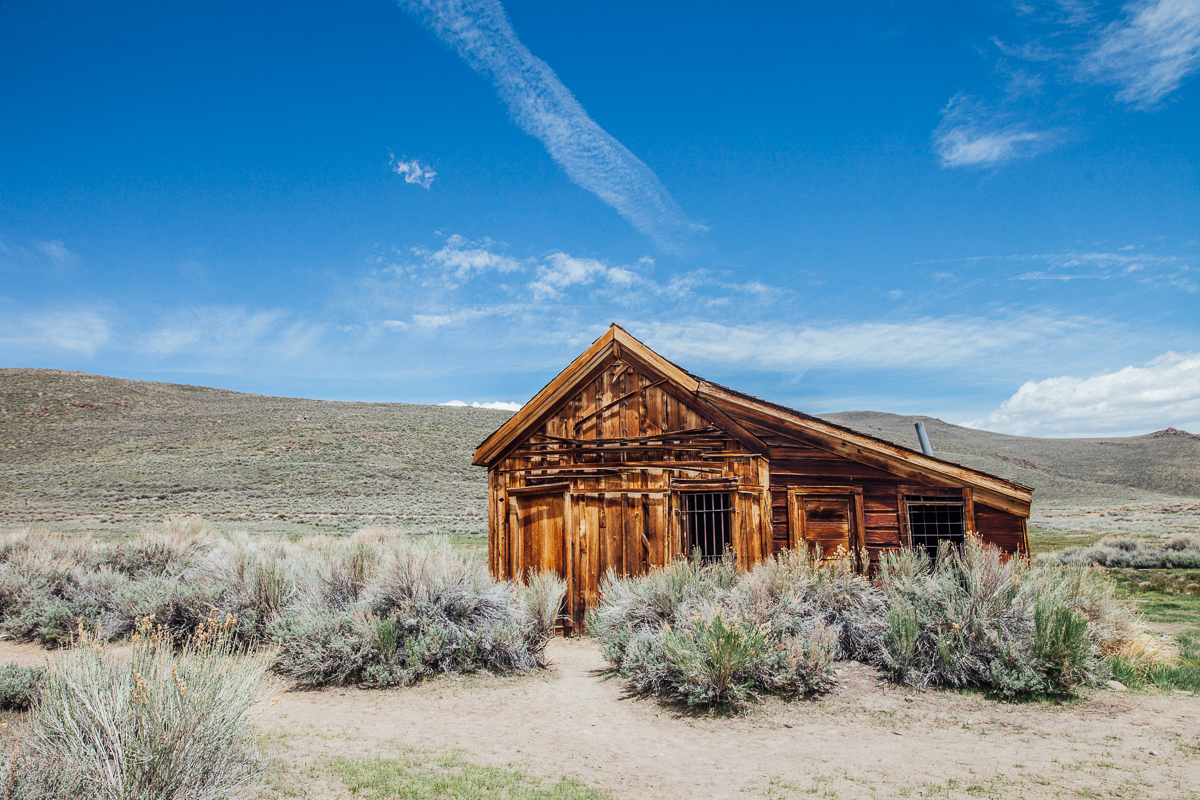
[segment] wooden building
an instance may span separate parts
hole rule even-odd
[[[585,610],[596,602],[601,578],[610,567],[624,575],[640,574],[696,551],[704,558],[720,557],[728,548],[746,568],[786,548],[819,547],[824,555],[849,556],[862,569],[861,552],[874,561],[882,549],[909,546],[936,548],[939,539],[959,540],[971,532],[1008,553],[1027,553],[1026,525],[1033,491],[1016,483],[863,434],[721,386],[687,373],[615,325],[477,448],[473,464],[489,468],[489,566],[496,579],[523,579],[532,570],[554,570],[568,581],[567,612],[575,629],[581,628]]]

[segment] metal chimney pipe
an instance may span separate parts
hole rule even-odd
[[[916,422],[915,426],[921,447],[924,454],[928,456],[934,456],[932,448],[923,422]]]

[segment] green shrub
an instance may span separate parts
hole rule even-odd
[[[738,618],[726,619],[726,612],[718,607],[703,615],[697,614],[691,624],[676,631],[667,625],[661,632],[662,652],[670,668],[669,679],[676,693],[690,704],[709,705],[744,702],[753,685],[752,670],[765,656],[769,645],[763,630]]]
[[[859,644],[870,614],[855,616],[861,608],[872,607],[879,594],[854,573],[816,569],[803,555],[790,553],[760,565],[749,573],[738,571],[734,562],[679,561],[639,577],[620,577],[610,572],[603,583],[600,601],[588,614],[588,632],[600,640],[601,652],[634,693],[658,695],[700,705],[739,705],[763,692],[791,695],[823,691],[831,683],[833,658],[847,630],[860,631],[845,639]]]
[[[530,671],[540,664],[567,586],[556,575],[535,575],[523,589],[492,581],[481,561],[434,540],[418,544],[405,540],[375,541],[377,563],[365,585],[353,589],[362,597],[356,605],[345,603],[351,586],[340,578],[338,586],[331,589],[331,571],[320,572],[307,584],[307,602],[296,603],[269,628],[278,647],[273,669],[306,685],[363,683],[384,686],[409,684],[439,673]],[[353,548],[370,544],[361,539]]]
[[[40,696],[29,713],[25,752],[13,773],[17,796],[183,799],[232,798],[250,795],[249,783],[261,766],[250,733],[251,710],[265,688],[266,663],[262,657],[239,654],[231,645],[232,620],[213,618],[179,650],[147,621],[141,626],[129,658],[121,659],[106,651],[99,640],[82,631],[76,647],[53,664],[45,676]]]
[[[1133,607],[1116,597],[1114,582],[1085,567],[1031,566],[1019,559],[1002,560],[999,551],[972,538],[957,548],[943,546],[934,566],[906,552],[888,553],[881,559],[880,580],[889,607],[887,632],[882,641],[883,666],[893,680],[916,686],[976,686],[1004,696],[1052,695],[1069,693],[1079,685],[1095,683],[1108,674],[1108,660],[1145,634]]]
[[[14,662],[0,667],[0,711],[23,711],[28,709],[37,698],[46,672],[45,668],[18,665]]]
[[[1145,569],[1166,568],[1189,569],[1200,568],[1200,537],[1176,533],[1158,546],[1142,540],[1129,537],[1115,536],[1106,537],[1090,547],[1072,547],[1051,556],[1052,562],[1062,565],[1093,565],[1111,568],[1124,568]]]

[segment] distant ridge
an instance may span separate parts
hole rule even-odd
[[[1200,499],[1200,436],[1170,428],[1141,436],[1076,439],[1048,439],[1013,436],[963,427],[925,416],[905,416],[880,412],[858,411],[819,415],[824,419],[919,450],[914,423],[924,422],[936,455],[1014,480],[1035,488],[1035,504],[1054,501],[1087,505],[1139,501],[1167,502],[1173,498]]]
[[[1145,435],[1149,438],[1159,438],[1182,437],[1200,440],[1200,436],[1181,430],[1171,427]]]

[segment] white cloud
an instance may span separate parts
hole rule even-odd
[[[984,418],[968,423],[972,426],[1016,435],[1067,436],[1137,435],[1171,426],[1200,433],[1200,354],[1168,352],[1143,367],[1130,366],[1118,371],[1089,377],[1061,376],[1026,383],[996,410]]]
[[[942,119],[934,134],[935,147],[944,167],[990,166],[1020,157],[1032,155],[1049,144],[1050,132],[1029,130],[1023,123],[1004,123],[1002,116],[992,112],[975,99],[961,93],[952,98],[942,112]]]
[[[665,248],[675,248],[700,226],[692,223],[649,168],[595,122],[547,64],[532,54],[519,39],[499,0],[398,0],[399,5],[466,61],[477,72],[492,81],[515,123],[539,140],[572,181],[599,197],[639,230]]]
[[[396,158],[394,154],[390,152],[390,167],[394,173],[402,176],[406,183],[418,185],[426,189],[430,188],[437,174],[432,168],[427,165],[422,166],[416,158],[411,161]]]
[[[1189,291],[1198,291],[1193,277],[1197,272],[1194,262],[1187,257],[1174,255],[1162,255],[1146,252],[1130,252],[1141,249],[1133,245],[1120,248],[1119,252],[1092,251],[1036,254],[1014,254],[998,256],[980,256],[919,262],[917,264],[969,263],[986,261],[1039,262],[1046,266],[1042,269],[1027,270],[1013,276],[1015,280],[1038,281],[1051,281],[1130,279],[1151,287],[1167,287]]]
[[[252,312],[240,307],[201,307],[171,312],[167,324],[140,337],[137,342],[137,349],[156,355],[163,356],[181,352],[201,350],[211,353],[229,354],[243,349],[267,335],[284,316],[281,311],[262,311]]]
[[[412,318],[415,325],[420,329],[431,331],[446,327],[459,325],[466,322],[503,313],[508,310],[508,306],[488,306],[484,307],[459,308],[443,313],[414,314]]]
[[[38,241],[34,243],[35,245],[43,254],[56,261],[65,263],[74,259],[74,255],[67,249],[61,241],[53,240],[55,241]]]
[[[522,270],[523,266],[521,262],[509,256],[493,252],[491,249],[501,244],[488,238],[475,242],[456,234],[449,236],[442,248],[436,251],[430,251],[424,248],[413,248],[412,253],[421,258],[428,264],[438,267],[448,276],[452,278],[452,285],[460,284],[479,274],[490,271],[509,273]]]
[[[109,341],[111,334],[107,321],[97,313],[88,311],[48,313],[35,317],[29,321],[30,328],[39,334],[43,340],[57,347],[82,353],[90,356]]]
[[[23,314],[0,315],[0,345],[8,356],[20,351],[40,352],[49,349],[65,350],[91,357],[111,340],[110,325],[103,315],[93,310],[80,309],[65,311],[52,311]]]
[[[536,299],[560,297],[564,289],[573,286],[590,284],[598,278],[608,278],[618,285],[630,286],[635,278],[634,273],[622,267],[610,268],[599,260],[587,258],[576,258],[561,252],[555,252],[546,257],[545,263],[538,267],[536,280],[527,285]]]
[[[516,412],[522,407],[521,403],[498,401],[482,403],[477,401],[470,404],[460,400],[454,400],[437,404],[441,406],[460,407],[468,407]]]
[[[668,356],[686,363],[690,361],[760,369],[802,372],[809,368],[832,365],[841,368],[937,368],[977,361],[982,358],[1025,357],[1041,342],[1083,331],[1094,331],[1100,324],[1090,320],[1057,318],[1049,315],[1026,314],[1000,319],[973,317],[925,318],[904,322],[838,323],[805,326],[780,323],[729,325],[707,321],[692,321],[676,323],[653,323],[638,327],[634,333]]]
[[[1126,5],[1124,18],[1111,23],[1103,29],[1091,50],[1081,63],[1083,76],[1121,85],[1116,98],[1137,108],[1152,108],[1181,85],[1186,78],[1200,68],[1200,4],[1193,0],[1145,0]]]
[[[1079,93],[1067,85],[1080,82],[1104,82],[1118,85],[1117,99],[1136,108],[1152,110],[1200,68],[1200,4],[1195,0],[1134,0],[1122,8],[1120,18],[1114,19],[1115,4],[1102,4],[1086,0],[1014,0],[1017,13],[1038,19],[1037,37],[1014,43],[991,38],[996,50],[980,49],[985,58],[996,56],[991,106],[960,93],[951,98],[934,133],[935,147],[944,167],[993,166],[1019,157],[1037,155],[1064,138],[1065,128],[1049,128],[1044,120],[1081,118],[1070,106],[1079,102]]]
[[[285,325],[288,314],[280,310],[252,311],[242,307],[211,306],[177,310],[170,313],[165,325],[132,338],[134,349],[157,356],[191,355],[207,358],[227,358],[248,353],[269,354],[272,358],[294,359],[312,352],[318,345],[325,331],[325,325],[297,321]]]

